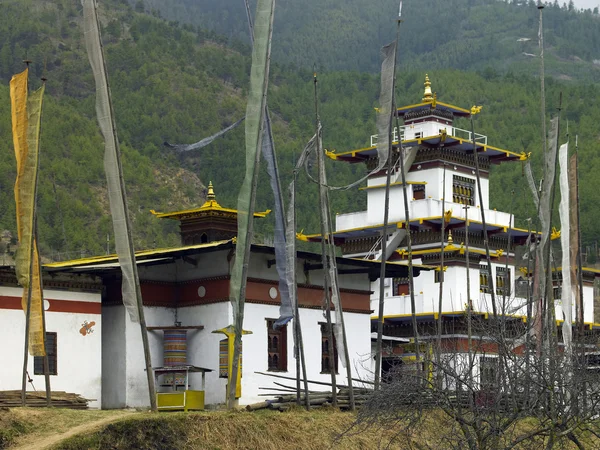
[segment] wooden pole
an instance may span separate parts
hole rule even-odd
[[[443,323],[443,319],[442,315],[443,309],[443,299],[444,273],[445,234],[445,207],[446,185],[446,162],[444,162],[442,189],[441,229],[440,242],[440,256],[439,279],[438,313],[437,323],[436,350],[437,376],[438,389],[442,389],[441,351],[442,353],[441,343],[441,339]]]
[[[302,367],[305,389],[306,410],[310,409],[310,405],[308,395],[308,386],[306,382],[306,368],[301,327],[298,304],[297,295],[294,307],[294,328],[295,340],[297,348],[296,361],[297,385],[297,401],[300,405],[300,367]],[[244,0],[244,4],[248,22],[251,44],[254,45],[254,28],[248,0]],[[270,115],[268,105],[265,105],[265,121],[267,121],[269,133],[269,137],[272,141],[272,129],[270,125]],[[293,178],[294,200],[296,197],[296,191],[297,170],[294,170]],[[291,287],[293,289],[297,289],[296,282],[296,275],[294,269],[293,274],[294,280]],[[274,163],[277,175],[277,182],[279,185],[279,179],[277,165],[277,161],[275,158]],[[296,212],[295,205],[287,205],[294,209],[293,213],[295,217]],[[280,197],[280,202],[283,209],[283,199]],[[280,194],[281,196],[281,189],[279,189]],[[284,222],[284,229],[285,227],[285,219]]]
[[[247,276],[251,249],[251,239],[253,235],[253,213],[255,208],[259,169],[262,141],[264,133],[266,120],[265,119],[267,104],[267,90],[269,73],[272,32],[274,16],[274,9],[275,3],[272,1],[269,13],[269,33],[267,39],[264,79],[262,89],[262,94],[260,108],[261,113],[259,117],[258,132],[256,144],[256,154],[252,178],[251,191],[248,212],[248,224],[245,245],[244,257],[241,271],[239,296],[237,300],[237,313],[234,319],[234,341],[232,369],[229,375],[227,401],[230,410],[235,406],[239,363],[242,339]]]
[[[30,239],[29,270],[28,276],[29,284],[27,294],[27,305],[25,329],[24,358],[22,378],[22,382],[21,401],[23,406],[26,406],[26,391],[28,378],[27,373],[27,369],[29,357],[28,353],[29,347],[30,316],[31,314],[32,290],[31,281],[33,277],[34,263],[34,250],[36,233],[37,209],[37,198],[38,182],[39,178],[38,174],[39,168],[39,157],[38,155],[36,170],[34,185],[33,202],[33,209],[32,213],[33,217],[33,226]],[[25,60],[28,69],[29,68],[30,60]],[[43,330],[44,334],[44,352],[45,350],[45,330]]]
[[[389,201],[390,193],[391,173],[393,169],[392,120],[394,112],[393,107],[389,117],[388,136],[388,157],[386,171],[386,178],[384,204],[384,211],[383,228],[381,234],[381,247],[380,266],[379,289],[378,319],[377,330],[376,354],[375,375],[374,379],[375,385],[375,390],[379,389],[380,385],[382,354],[382,344],[384,311],[385,287],[387,241],[388,239],[387,233],[389,217]]]
[[[472,335],[472,301],[470,297],[471,288],[470,281],[470,263],[469,230],[469,222],[468,215],[469,205],[464,205],[465,215],[465,245],[466,267],[467,299],[467,321],[468,343],[469,373],[469,389],[474,389],[473,382],[473,369],[474,365],[473,360]]]
[[[352,368],[349,354],[342,301],[341,295],[339,290],[339,286],[335,249],[335,245],[333,241],[328,239],[328,248],[330,253],[329,258],[333,275],[336,279],[332,289],[335,289],[335,294],[338,299],[339,312],[339,319],[340,323],[336,325],[341,327],[341,333],[343,346],[344,356],[346,363],[346,373],[349,392],[349,402],[350,410],[355,411],[354,393],[352,379]],[[329,229],[330,232],[332,221],[329,198],[329,192],[327,189],[326,194],[326,200]],[[325,171],[324,165],[323,170]]]
[[[322,263],[324,274],[325,313],[327,326],[329,363],[329,369],[331,378],[332,396],[332,406],[337,406],[336,368],[337,362],[334,349],[334,338],[333,325],[331,319],[331,295],[327,272],[329,269],[329,260],[326,242],[329,238],[325,225],[326,218],[323,213],[325,206],[325,199],[323,193],[325,186],[323,186],[324,181],[322,176],[323,170],[324,160],[321,147],[320,134],[320,123],[318,105],[318,81],[316,72],[315,70],[314,75],[315,127],[316,131],[317,147],[317,164],[319,175],[319,205],[321,220],[321,241]]]
[[[124,217],[127,234],[129,257],[132,262],[135,290],[143,348],[148,387],[149,399],[152,412],[157,410],[155,382],[152,370],[150,349],[144,312],[143,303],[132,237],[127,198],[125,192],[125,185],[123,175],[121,159],[111,92],[109,82],[104,49],[100,33],[100,25],[97,14],[97,0],[94,0],[94,14],[98,31],[98,36],[102,57],[102,65],[106,82],[107,95],[109,100],[109,105],[111,113],[111,124],[113,131],[116,160],[119,175],[120,191],[124,207]]]
[[[300,368],[301,366],[304,389],[305,408],[310,411],[310,400],[307,380],[306,363],[304,349],[298,298],[296,293],[295,297],[294,314],[294,321],[296,332],[296,344],[297,348],[296,361],[297,396],[298,396],[297,400],[300,405]],[[287,206],[293,208],[294,220],[294,225],[296,222],[295,218],[296,214],[296,204],[295,200],[296,196],[296,186],[298,171],[296,168],[293,174],[293,195],[294,203]],[[296,272],[295,267],[292,273],[293,280],[291,288],[297,290]]]
[[[471,111],[471,135],[473,147],[473,153],[475,162],[477,186],[479,201],[479,207],[481,214],[484,244],[486,255],[486,259],[488,267],[488,287],[490,291],[493,316],[495,321],[497,317],[497,308],[493,280],[493,276],[487,228],[487,224],[485,218],[485,209],[483,200],[483,196],[481,184],[479,161],[474,130],[474,120],[473,116],[479,112],[479,108],[475,107]]]
[[[531,359],[530,355],[531,351],[531,333],[533,328],[532,319],[533,313],[531,281],[530,280],[534,278],[530,276],[531,270],[531,263],[534,252],[537,255],[537,251],[532,252],[533,241],[532,237],[532,221],[530,217],[528,221],[528,249],[527,272],[526,278],[527,284],[526,328],[525,345],[525,358],[526,356],[525,365],[526,373],[529,374],[530,372]],[[525,389],[526,405],[529,405],[530,399],[530,382],[525,383]],[[537,235],[534,239],[537,241]],[[539,200],[538,202],[538,210],[539,208]]]
[[[40,252],[38,247],[37,256],[37,261],[40,272],[40,281],[41,303],[42,301],[41,310],[44,345],[44,371],[46,395],[46,403],[49,408],[51,405],[51,389],[49,369],[49,363],[47,339],[45,310],[44,306],[42,266]],[[37,214],[37,210],[34,219],[34,242],[38,243]],[[40,148],[42,121],[42,111],[40,108],[40,122],[38,142],[38,148]],[[47,79],[42,76],[42,81],[45,87]],[[37,205],[37,179],[36,182],[36,198],[35,202]],[[38,171],[40,164],[40,156],[38,156]]]

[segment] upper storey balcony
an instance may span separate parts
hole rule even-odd
[[[400,138],[403,143],[410,141],[416,141],[429,138],[438,138],[442,135],[464,141],[472,141],[473,132],[456,127],[445,125],[435,122],[423,122],[423,123],[400,126]],[[486,135],[475,133],[475,143],[480,144],[487,145],[488,140]],[[370,147],[376,147],[377,143],[378,135],[376,134],[370,136]],[[392,135],[393,143],[398,144],[398,127],[394,127]]]

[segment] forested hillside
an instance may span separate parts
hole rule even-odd
[[[166,211],[198,205],[203,201],[204,187],[212,179],[221,205],[234,207],[244,169],[243,126],[199,152],[179,156],[163,146],[163,141],[188,144],[215,132],[244,116],[245,98],[250,61],[246,45],[227,46],[227,39],[191,26],[169,23],[130,7],[124,0],[102,1],[100,9],[119,134],[124,155],[124,168],[138,249],[177,243],[177,224],[151,217],[150,209]],[[36,88],[43,73],[49,79],[43,120],[40,184],[40,237],[43,255],[50,257],[56,252],[105,253],[107,235],[112,235],[102,166],[103,144],[95,119],[93,81],[82,39],[79,0],[4,0],[0,5],[0,202],[0,229],[15,230],[13,190],[15,168],[10,123],[8,83],[12,74],[23,69],[22,59],[33,59],[31,83]],[[490,144],[514,151],[532,152],[537,165],[541,153],[539,123],[539,83],[535,78],[510,70],[504,73],[490,69],[478,73],[447,69],[428,71],[439,99],[466,107],[481,103],[485,108],[476,121],[477,132],[489,135]],[[379,80],[376,74],[352,72],[319,71],[319,100],[326,148],[342,151],[366,146],[375,131],[373,107],[377,106]],[[587,243],[600,233],[595,205],[600,201],[600,191],[594,186],[594,175],[600,168],[600,110],[592,100],[600,96],[600,89],[593,84],[547,80],[548,111],[556,111],[560,91],[563,95],[563,119],[568,119],[571,138],[578,132],[582,162],[583,234]],[[312,70],[273,64],[269,103],[274,119],[275,138],[284,187],[290,179],[292,163],[314,131],[314,115]],[[492,168],[492,206],[507,211],[512,209],[522,218],[535,216],[519,162]],[[318,231],[316,188],[303,177],[299,196],[298,227],[312,233]],[[422,97],[424,70],[402,70],[398,76],[397,91],[399,104],[412,104]],[[332,197],[333,213],[363,209],[366,195],[361,190],[335,192]],[[329,161],[329,177],[332,184],[345,184],[365,173],[365,167]],[[271,208],[271,192],[264,172],[260,181],[257,209]],[[272,217],[261,222],[259,232],[268,237]],[[380,48],[374,43],[371,54],[378,58]],[[534,23],[537,11],[528,11]],[[392,40],[392,33],[381,40]]]
[[[538,14],[534,0],[408,0],[403,2],[403,22],[401,30],[400,67],[406,69],[436,70],[447,68],[466,70],[489,70],[537,73],[537,62],[530,55],[537,54]],[[374,49],[392,41],[399,0],[279,0],[276,7],[273,53],[276,61],[310,69],[315,64],[325,70],[354,70],[374,72],[379,71],[379,55]],[[600,76],[600,16],[592,11],[579,12],[567,2],[552,1],[544,9],[545,38],[548,73],[558,77],[588,79]],[[170,20],[193,24],[219,32],[230,39],[248,42],[248,28],[243,0],[131,0],[137,9],[159,13]],[[257,0],[250,0],[251,8]]]

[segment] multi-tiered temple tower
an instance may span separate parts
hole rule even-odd
[[[492,167],[499,163],[525,160],[527,156],[491,146],[486,137],[455,126],[455,119],[470,117],[472,111],[438,101],[426,76],[424,97],[420,103],[398,108],[397,114],[405,124],[394,130],[393,140],[396,147],[399,136],[404,149],[409,217],[406,221],[400,167],[397,163],[391,175],[387,253],[388,261],[399,262],[408,260],[406,237],[410,231],[413,263],[436,266],[436,270],[423,273],[414,283],[418,328],[424,341],[436,334],[440,294],[442,298],[442,338],[459,346],[466,337],[465,315],[470,301],[473,315],[483,322],[492,311],[489,281],[491,276],[497,304],[498,311],[519,321],[524,321],[531,272],[527,270],[527,261],[515,255],[515,249],[526,242],[530,231],[514,227],[514,219],[510,214],[491,209],[489,203],[489,174]],[[369,176],[367,184],[367,211],[337,215],[334,239],[346,256],[369,259],[381,259],[386,174],[384,170]],[[411,323],[411,304],[408,279],[385,279],[384,335],[398,338],[411,338],[414,334]],[[371,137],[369,147],[328,156],[336,160],[351,163],[365,163],[370,171],[377,167],[376,135]],[[586,270],[584,319],[587,323],[593,323],[593,271]],[[482,209],[485,213],[491,257],[491,273],[487,265],[483,236]],[[372,310],[378,311],[379,281],[373,283]],[[479,161],[482,201],[479,196],[475,160]],[[444,284],[440,292],[440,273],[443,246]],[[320,240],[320,235],[306,236],[310,240]],[[562,318],[562,313],[557,303],[557,318]],[[373,316],[373,329],[376,329],[377,317]],[[442,245],[442,222],[445,230]],[[471,283],[467,293],[467,277]],[[465,243],[468,232],[468,253]]]

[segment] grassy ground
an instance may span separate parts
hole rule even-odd
[[[0,409],[0,449],[11,448],[40,448],[52,439],[79,427],[109,420],[115,420],[132,413],[127,411],[77,410],[54,408],[12,408],[10,409]]]
[[[100,432],[85,436],[77,436],[62,442],[56,449],[68,450],[83,449],[112,449],[116,450],[134,448],[143,450],[198,449],[258,449],[264,450],[295,449],[308,450],[330,448],[334,445],[340,448],[352,450],[378,448],[379,439],[376,432],[369,432],[354,436],[343,437],[336,442],[340,435],[350,427],[355,417],[354,415],[331,410],[321,410],[308,413],[302,410],[294,410],[283,413],[265,410],[251,413],[243,412],[177,413],[155,414],[144,413],[109,425]]]
[[[460,433],[455,424],[438,410],[427,413],[424,421],[410,433],[394,434],[403,428],[403,423],[397,423],[394,429],[350,429],[356,418],[354,414],[328,409],[307,412],[298,408],[282,413],[266,410],[250,413],[244,412],[159,413],[120,411],[79,411],[55,409],[16,408],[9,411],[0,411],[0,449],[19,450],[23,449],[50,450],[113,450],[136,449],[144,450],[233,449],[258,449],[264,450],[295,449],[312,450],[336,448],[354,450],[387,448],[403,450],[414,449],[448,449],[448,442],[439,439]],[[522,450],[536,450],[544,447],[545,438],[516,447]],[[597,441],[583,435],[584,448],[600,448]],[[516,430],[517,434],[525,432],[534,425],[523,420]],[[564,440],[555,448],[574,449],[572,444]],[[388,446],[391,438],[396,438],[393,445]]]

